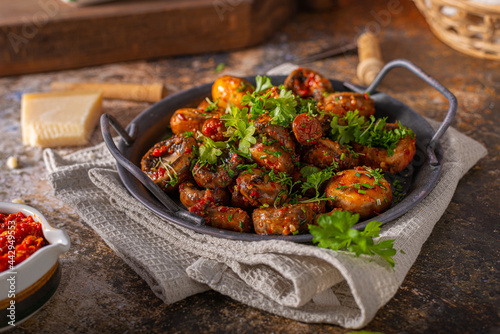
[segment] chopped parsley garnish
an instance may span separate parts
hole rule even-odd
[[[403,186],[398,178],[393,181],[394,192],[393,194],[396,202],[401,200],[404,196],[403,190]]]
[[[265,149],[263,150],[266,154],[267,153],[278,158],[281,156],[281,152],[279,151],[273,151]]]
[[[320,192],[319,190],[324,181],[328,181],[335,174],[332,168],[329,167],[317,172],[309,174],[306,181],[301,186],[301,190],[303,194],[310,189],[314,189],[316,194],[315,198],[320,198]],[[303,174],[311,171],[311,169],[305,169],[308,167],[303,167],[300,172]]]
[[[218,109],[218,101],[220,100],[215,101],[211,101],[208,97],[205,100],[207,101],[208,105],[204,110],[210,112]]]
[[[253,164],[241,164],[237,166],[237,169],[244,170],[249,170],[251,169],[256,168],[259,166],[255,163]]]
[[[373,255],[378,255],[388,262],[391,267],[394,267],[395,263],[392,257],[397,253],[393,246],[395,240],[386,240],[376,243],[372,240],[380,235],[380,227],[382,222],[376,221],[372,221],[367,224],[362,232],[352,228],[359,221],[359,214],[353,214],[347,211],[334,211],[330,216],[325,214],[321,215],[318,219],[318,226],[311,224],[308,227],[310,232],[313,236],[313,242],[318,244],[320,248],[329,248],[333,250],[339,250],[346,249],[351,252],[355,253],[358,258],[360,254]]]
[[[296,108],[297,102],[292,92],[282,89],[280,92],[279,98],[274,99],[274,100],[274,104],[271,108],[270,116],[272,117],[271,124],[274,124],[286,127],[292,122],[296,115]],[[270,99],[272,103],[273,99]]]
[[[357,177],[361,177],[362,174],[368,177],[373,180],[373,185],[368,183],[360,183],[360,182],[344,185],[337,185],[336,189],[341,190],[348,188],[352,188],[356,189],[359,194],[366,194],[366,190],[375,188],[376,185],[386,190],[386,187],[382,184],[381,180],[385,180],[382,174],[380,169],[372,169],[368,167],[365,167],[366,171],[356,172],[355,175]]]
[[[227,142],[216,142],[208,137],[204,136],[200,133],[198,133],[198,139],[203,141],[199,148],[199,156],[198,161],[203,164],[207,163],[213,165],[217,164],[217,159],[222,153],[222,149],[228,148]]]
[[[353,142],[370,147],[377,147],[387,149],[388,156],[392,156],[397,145],[401,139],[411,135],[412,139],[415,135],[411,129],[403,126],[398,121],[398,126],[394,129],[387,129],[386,124],[387,117],[383,118],[376,118],[372,115],[368,120],[358,115],[357,111],[349,111],[344,117],[336,116],[332,118],[331,125],[331,138],[341,144],[346,144]],[[346,123],[346,125],[340,125],[338,120],[342,120],[342,124]]]
[[[269,77],[265,77],[257,76],[256,79],[257,86],[254,92],[245,94],[242,99],[242,104],[247,105],[251,108],[249,112],[253,121],[263,114],[269,114],[272,124],[288,127],[295,117],[297,113],[297,102],[292,92],[284,89],[280,89],[279,97],[275,98],[271,96],[272,91],[266,92],[270,88],[274,87]]]
[[[269,89],[273,87],[274,87],[272,83],[270,78],[265,76],[258,76],[260,75],[256,76],[256,87],[255,92],[258,93],[266,92]]]
[[[227,133],[226,134],[230,137],[229,141],[238,141],[238,150],[248,156],[250,147],[257,142],[256,138],[253,136],[256,129],[252,122],[251,124],[248,117],[248,108],[243,108],[231,107],[228,114],[223,115],[221,119],[225,121],[225,125],[227,129]]]
[[[312,98],[308,98],[310,99],[299,99],[297,107],[297,114],[299,114],[306,113],[313,117],[314,117],[318,116],[317,111],[317,102]]]
[[[290,195],[292,191],[295,184],[299,183],[300,181],[293,182],[293,178],[285,172],[280,172],[277,174],[272,170],[268,172],[267,172],[271,181],[279,183],[287,186],[289,190],[287,195]]]

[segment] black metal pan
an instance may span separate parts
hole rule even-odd
[[[391,208],[379,216],[358,223],[354,227],[362,230],[370,220],[376,220],[386,223],[395,219],[407,212],[427,196],[437,183],[441,171],[443,154],[439,140],[454,118],[457,107],[456,98],[450,91],[409,61],[403,60],[395,60],[388,63],[369,87],[365,88],[348,83],[331,80],[334,91],[343,91],[368,92],[375,101],[376,117],[388,117],[388,122],[400,121],[404,125],[410,127],[416,134],[417,153],[410,166],[398,175],[386,175],[390,183],[397,179],[403,184],[404,197],[394,203]],[[204,219],[187,211],[179,202],[177,198],[170,198],[151,180],[139,168],[142,156],[156,143],[167,135],[171,115],[179,108],[194,106],[206,97],[210,97],[212,84],[205,84],[171,95],[156,103],[136,117],[125,129],[109,114],[103,114],[101,118],[101,127],[105,143],[117,162],[117,169],[120,177],[128,191],[140,202],[156,214],[168,221],[201,233],[223,238],[248,241],[258,241],[276,239],[298,242],[312,242],[312,235],[307,234],[286,236],[268,235],[259,235],[251,233],[241,233],[219,229],[204,224]],[[405,67],[443,94],[449,101],[448,113],[436,132],[425,119],[405,104],[383,93],[374,91],[387,73],[395,67]],[[117,131],[121,138],[116,147],[110,131],[110,125]],[[270,76],[274,85],[284,83],[286,76]],[[253,77],[247,79],[255,84]]]

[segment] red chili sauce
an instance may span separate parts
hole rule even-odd
[[[0,213],[0,273],[24,261],[39,249],[48,244],[43,235],[41,223],[35,222],[32,216],[27,217],[21,212],[14,214],[4,214]]]

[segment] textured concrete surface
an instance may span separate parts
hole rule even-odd
[[[500,333],[499,267],[500,233],[500,154],[500,62],[477,59],[463,55],[446,46],[434,37],[412,1],[340,1],[333,9],[320,12],[301,12],[263,45],[254,48],[224,53],[190,56],[117,64],[60,72],[4,78],[0,78],[0,200],[8,201],[19,197],[43,212],[53,225],[67,230],[73,246],[61,259],[62,281],[55,295],[38,313],[16,328],[16,333],[136,333],[188,333],[192,332],[229,333],[271,332],[276,333],[345,333],[350,331],[331,325],[299,323],[245,306],[215,292],[206,292],[171,305],[165,305],[152,293],[147,285],[68,207],[53,196],[52,191],[44,179],[45,172],[40,149],[23,147],[21,143],[20,120],[20,98],[22,93],[49,90],[50,81],[92,81],[150,83],[157,81],[164,82],[171,93],[214,80],[220,75],[213,71],[220,62],[226,65],[221,74],[246,75],[261,74],[279,63],[291,60],[335,43],[354,40],[358,32],[365,28],[380,30],[384,60],[403,58],[411,60],[451,90],[458,97],[459,107],[453,126],[484,144],[490,152],[461,181],[452,202],[423,247],[420,255],[394,298],[382,308],[365,330],[387,333]],[[447,101],[422,81],[403,70],[396,70],[385,79],[380,89],[407,104],[425,116],[442,121],[447,107]],[[355,82],[356,54],[348,54],[307,65],[331,78]],[[149,104],[118,101],[105,101],[104,108],[126,125]],[[20,168],[13,171],[6,169],[5,160],[13,154],[19,158]],[[95,131],[91,145],[101,141],[100,132]],[[75,148],[66,148],[59,151],[70,152]]]

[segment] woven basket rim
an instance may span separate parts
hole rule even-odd
[[[470,0],[459,0],[461,1],[453,0],[439,0],[440,3],[453,7],[456,7],[477,14],[479,13],[485,15],[500,14],[500,5],[492,5]],[[435,0],[430,0],[428,1],[432,2]]]
[[[428,22],[429,26],[436,37],[449,46],[459,51],[469,55],[481,58],[496,60],[500,60],[500,43],[496,43],[500,34],[500,29],[495,27],[492,22],[500,22],[500,5],[496,5],[492,6],[468,0],[414,0],[414,2]],[[482,17],[483,25],[477,24],[474,22],[467,22],[471,19],[467,16],[462,14],[456,18],[452,18],[448,19],[446,15],[442,14],[441,8],[447,6],[455,8],[459,11]],[[491,12],[493,8],[497,13]],[[463,24],[460,20],[464,20]]]

